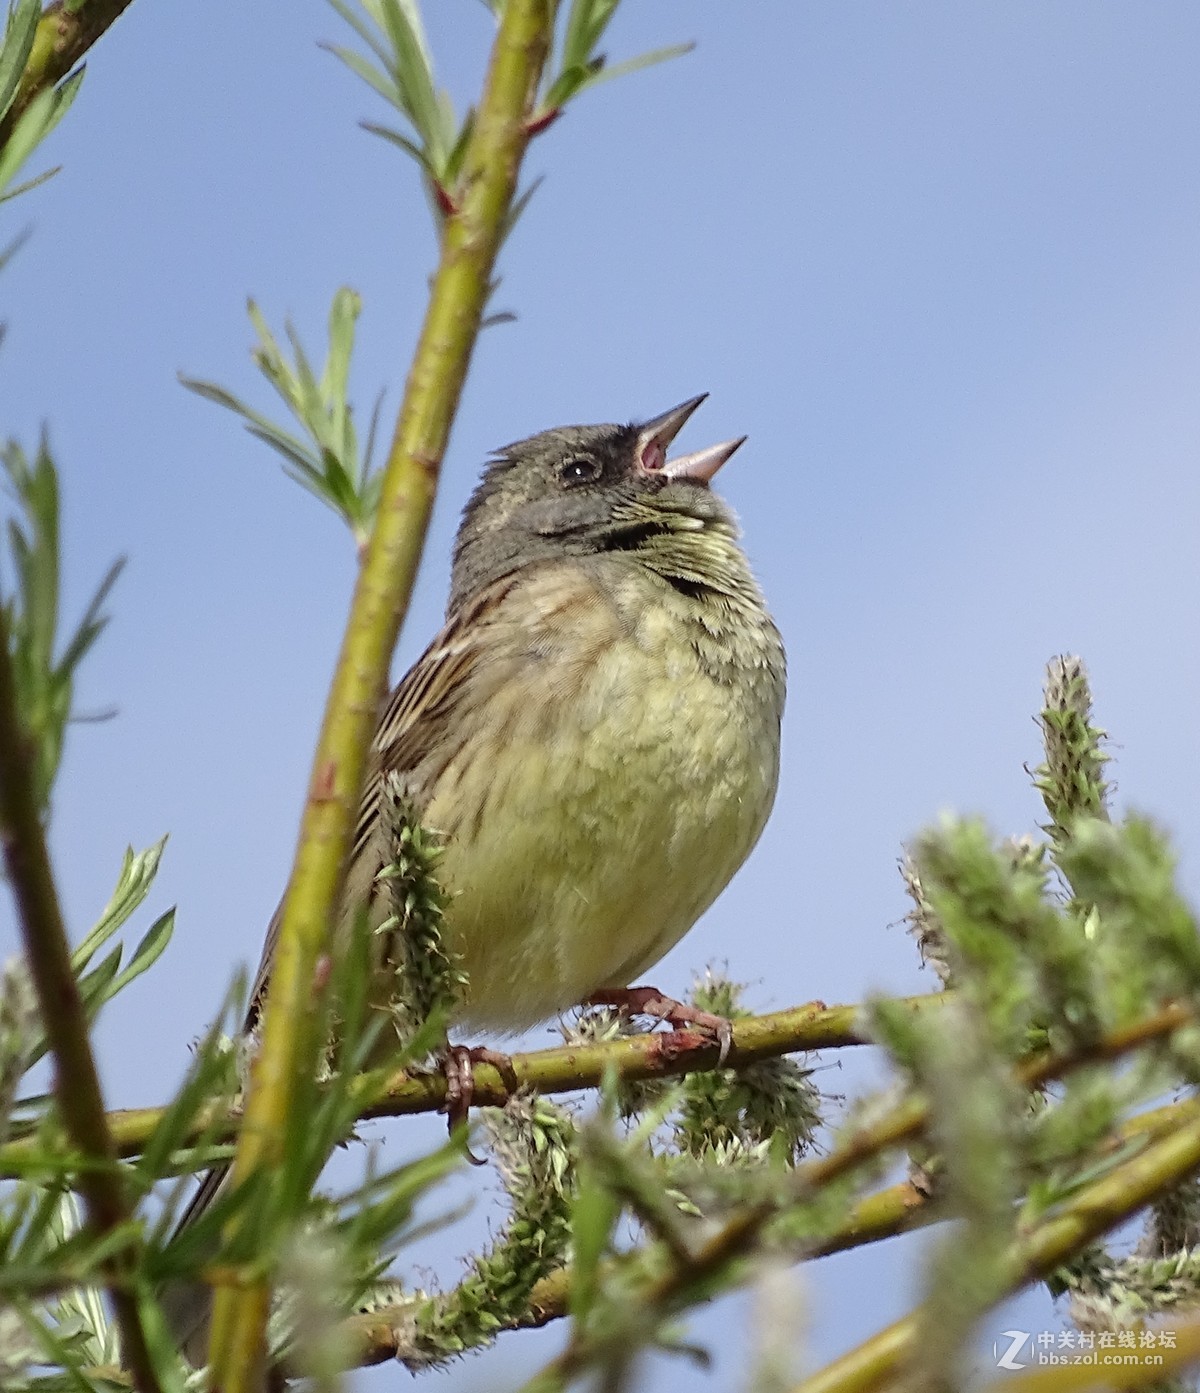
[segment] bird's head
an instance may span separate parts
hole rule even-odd
[[[489,464],[464,513],[456,542],[450,605],[452,609],[487,584],[530,562],[562,556],[622,551],[650,553],[664,541],[716,529],[732,538],[737,531],[730,508],[708,487],[712,478],[743,442],[744,437],[671,459],[667,451],[682,427],[705,398],[702,394],[642,424],[557,427],[503,448]]]

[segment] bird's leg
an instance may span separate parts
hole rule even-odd
[[[645,986],[625,988],[608,988],[592,993],[582,1004],[586,1006],[609,1006],[628,1013],[646,1015],[663,1022],[674,1028],[689,1026],[711,1033],[719,1044],[718,1067],[724,1065],[732,1044],[732,1025],[728,1019],[668,997],[655,988]]]
[[[473,1067],[475,1063],[487,1063],[497,1069],[511,1094],[520,1087],[510,1056],[483,1046],[448,1045],[442,1066],[446,1084],[446,1097],[445,1108],[449,1130],[452,1134],[458,1126],[466,1124],[474,1095]],[[473,1154],[468,1147],[466,1153],[468,1160],[475,1165],[484,1165],[484,1161]]]

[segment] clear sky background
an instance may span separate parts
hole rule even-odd
[[[751,862],[705,919],[653,974],[656,985],[683,994],[694,970],[724,959],[758,1009],[921,989],[895,863],[903,842],[945,808],[983,814],[999,834],[1032,829],[1040,810],[1021,766],[1038,758],[1036,711],[1044,662],[1058,651],[1084,654],[1114,747],[1119,805],[1154,813],[1176,838],[1190,894],[1200,889],[1200,668],[1196,640],[1200,427],[1200,11],[1191,0],[1044,0],[722,4],[701,0],[626,1],[605,45],[614,60],[688,38],[692,55],[589,93],[530,150],[526,176],[548,176],[504,254],[497,304],[519,316],[482,337],[453,436],[424,572],[395,664],[399,674],[439,624],[456,516],[490,448],[555,423],[646,417],[704,389],[713,393],[680,442],[689,449],[745,432],[751,440],[720,478],[788,645],[792,675],[775,816]],[[316,41],[348,41],[340,20],[320,0],[214,0],[189,7],[139,0],[95,51],[78,101],[44,155],[65,168],[48,186],[0,210],[3,241],[31,221],[34,237],[1,277],[0,428],[31,446],[46,420],[64,480],[67,617],[72,617],[114,554],[131,558],[78,694],[83,710],[118,707],[115,721],[73,729],[54,810],[53,846],[72,932],[82,935],[109,894],[124,847],[172,834],[150,909],[180,906],[167,960],[125,995],[98,1032],[106,1087],[114,1106],[162,1101],[239,963],[252,966],[290,861],[311,749],[353,579],[351,539],[228,415],[177,386],[180,369],[272,406],[248,360],[247,293],[278,328],[289,314],[315,352],[334,289],[350,283],[365,297],[353,383],[364,419],[380,387],[394,416],[436,249],[413,167],[355,122],[388,114]],[[827,1359],[906,1310],[919,1292],[919,1245],[909,1242],[825,1262],[802,1275],[811,1361]],[[477,89],[492,22],[473,0],[432,0],[425,6],[441,78],[461,106]],[[653,1360],[647,1388],[736,1387],[749,1303],[738,1299],[693,1328],[722,1354],[711,1383],[682,1363]],[[435,1387],[507,1387],[554,1352],[562,1335],[506,1336],[499,1350],[437,1376]],[[426,1261],[448,1281],[467,1236],[435,1242]],[[436,1135],[434,1123],[389,1134],[393,1160]],[[476,1172],[474,1231],[483,1231],[494,1179]],[[861,1067],[821,1074],[832,1093],[853,1087]],[[358,1375],[355,1389],[382,1389],[404,1374]],[[16,934],[5,899],[0,944],[8,953]],[[1053,1321],[1045,1302],[1022,1307],[1025,1321]]]

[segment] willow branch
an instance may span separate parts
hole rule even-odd
[[[20,115],[41,92],[52,87],[68,74],[130,4],[132,0],[83,0],[69,11],[60,0],[55,0],[43,12],[36,29],[33,44],[11,105],[0,122],[0,149],[6,144]]]
[[[715,1067],[718,1048],[706,1037],[681,1030],[667,1035],[651,1033],[608,1041],[558,1047],[510,1056],[517,1087],[548,1095],[576,1092],[598,1087],[610,1069],[624,1082],[681,1076]],[[728,1067],[737,1068],[782,1055],[871,1043],[863,1028],[861,1006],[809,1004],[733,1022]],[[363,1075],[352,1087],[359,1100],[358,1117],[367,1120],[439,1111],[445,1100],[445,1079],[438,1073],[399,1073]],[[48,1150],[45,1137],[31,1135],[0,1145],[0,1179],[24,1177],[51,1169],[68,1172],[83,1158]],[[1190,1019],[1181,1007],[1172,1006],[1095,1043],[1087,1057],[1090,1062],[1116,1058],[1138,1046],[1161,1038]],[[139,1156],[164,1117],[165,1108],[117,1109],[106,1116],[119,1158]],[[242,1122],[238,1111],[206,1107],[179,1136],[181,1149],[200,1143],[220,1146],[236,1139]],[[503,1076],[490,1063],[475,1064],[473,1100],[480,1106],[503,1106],[513,1094]],[[1066,1057],[1048,1054],[1036,1056],[1023,1067],[1022,1077],[1030,1087],[1084,1061],[1081,1056]],[[896,1003],[914,1010],[937,1010],[949,995],[940,993],[900,999]],[[863,1160],[875,1155],[892,1134],[889,1130],[860,1138]]]
[[[598,1088],[610,1069],[624,1082],[674,1077],[715,1067],[719,1048],[709,1037],[680,1030],[669,1034],[648,1034],[511,1055],[513,1074],[518,1088],[550,1095]],[[736,1068],[788,1054],[869,1043],[861,1024],[861,1008],[853,1005],[826,1006],[812,1004],[734,1021],[727,1067]],[[387,1071],[361,1076],[353,1086],[360,1118],[382,1118],[436,1111],[444,1105],[446,1088],[443,1074]],[[0,1145],[0,1178],[17,1178],[48,1169],[70,1170],[72,1156],[48,1153],[44,1137],[30,1136]],[[164,1108],[114,1110],[107,1119],[118,1157],[129,1158],[140,1154],[164,1117]],[[182,1148],[202,1143],[218,1145],[235,1140],[241,1124],[237,1112],[221,1108],[207,1108],[198,1113],[178,1142]],[[473,1100],[478,1106],[503,1106],[514,1092],[499,1071],[488,1063],[475,1064]],[[942,995],[910,997],[904,1003],[914,1010],[936,1010]]]
[[[795,1253],[796,1260],[808,1261],[879,1241],[954,1217],[939,1201],[905,1181],[864,1196],[853,1205],[846,1217],[825,1235],[802,1245]],[[405,1339],[411,1323],[412,1306],[401,1303],[347,1319],[344,1325],[346,1348],[354,1366],[367,1366],[403,1357]],[[1189,1099],[1140,1114],[1123,1122],[1100,1152],[1113,1152],[1133,1142],[1146,1143],[1172,1134],[1189,1121],[1200,1122],[1200,1099]],[[571,1271],[565,1267],[536,1283],[527,1309],[511,1328],[539,1328],[566,1316],[570,1308]],[[565,1375],[565,1366],[555,1370]]]
[[[825,1186],[900,1145],[919,1136],[929,1119],[929,1105],[918,1096],[909,1096],[879,1120],[850,1135],[828,1155],[795,1167],[785,1194],[751,1203],[734,1213],[685,1264],[667,1260],[662,1273],[639,1293],[638,1299],[648,1307],[666,1312],[681,1303],[690,1292],[709,1287],[713,1278],[751,1250],[764,1229],[789,1204],[814,1196]],[[1160,1041],[1194,1020],[1189,1010],[1181,1004],[1171,1004],[1082,1048],[1063,1053],[1044,1051],[1020,1063],[1015,1071],[1019,1082],[1033,1088],[1091,1063],[1115,1059],[1142,1046]],[[585,1341],[575,1339],[525,1386],[532,1391],[560,1388],[587,1365],[591,1353]],[[858,1385],[851,1383],[838,1393],[858,1393]],[[889,1332],[880,1332],[881,1348],[885,1347]],[[1200,1122],[1193,1124],[1200,1144]]]
[[[1164,1192],[1200,1171],[1200,1119],[1194,1115],[1167,1134],[1149,1144],[1143,1152],[1082,1189],[1059,1213],[1013,1245],[1007,1261],[1008,1277],[996,1299],[1005,1299],[1032,1282],[1048,1276],[1085,1245],[1113,1229]],[[795,1393],[866,1393],[889,1382],[915,1353],[923,1312],[919,1308],[797,1386]]]
[[[300,1082],[315,1066],[318,1043],[310,1026],[318,964],[337,914],[345,861],[370,738],[392,651],[414,584],[442,459],[482,316],[508,210],[512,204],[553,24],[553,0],[508,0],[497,32],[484,89],[463,164],[462,197],[444,225],[441,256],[384,473],[376,522],[367,546],[317,748],[282,920],[259,1053],[252,1071],[245,1118],[232,1171],[235,1184],[280,1159],[290,1107]],[[217,1292],[211,1342],[214,1383],[228,1393],[247,1393],[262,1344],[269,1299],[265,1280],[246,1289]]]
[[[865,1245],[933,1222],[942,1217],[921,1193],[906,1182],[875,1193],[856,1203],[843,1223],[802,1254],[806,1260]],[[405,1336],[412,1314],[412,1305],[400,1303],[348,1318],[343,1325],[349,1367],[369,1366],[403,1357]],[[536,1283],[527,1308],[509,1329],[540,1328],[568,1315],[572,1281],[570,1268],[562,1268]]]
[[[0,805],[0,841],[43,1025],[55,1062],[55,1091],[61,1121],[72,1144],[91,1164],[80,1171],[77,1184],[85,1202],[89,1222],[98,1235],[113,1234],[129,1222],[129,1210],[117,1169],[115,1148],[107,1123],[99,1077],[89,1043],[88,1024],[75,973],[35,795],[33,751],[18,708],[6,611],[0,604]],[[157,1393],[159,1386],[148,1350],[136,1300],[126,1286],[133,1256],[127,1248],[108,1260],[103,1271],[121,1336],[123,1355],[141,1393]]]

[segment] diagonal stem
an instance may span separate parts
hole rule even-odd
[[[69,9],[59,0],[54,0],[43,12],[36,29],[32,48],[11,106],[0,121],[0,149],[6,144],[20,115],[41,92],[55,85],[68,74],[130,4],[132,0],[86,0]]]
[[[98,1074],[89,1043],[87,1018],[72,965],[70,950],[35,795],[32,748],[19,713],[6,610],[0,605],[0,788],[0,839],[28,962],[55,1065],[55,1092],[63,1125],[75,1149],[92,1164],[80,1169],[77,1185],[85,1201],[88,1219],[98,1236],[111,1234],[129,1223],[127,1199],[119,1179],[115,1146],[108,1126]],[[128,1282],[133,1268],[133,1254],[127,1246],[104,1264],[109,1294],[120,1333],[123,1357],[140,1393],[158,1393],[159,1385],[147,1346],[136,1297]]]
[[[315,1070],[318,1045],[310,1026],[320,958],[336,920],[346,857],[370,740],[391,654],[416,576],[442,459],[478,329],[529,133],[528,124],[553,30],[553,0],[507,0],[495,42],[483,94],[463,165],[462,199],[444,224],[441,257],[383,478],[377,518],[363,561],[319,739],[282,921],[264,1019],[262,1047],[252,1071],[245,1120],[233,1166],[234,1184],[281,1160],[287,1122],[300,1081]],[[270,1287],[264,1279],[241,1290],[222,1289],[215,1299],[211,1346],[214,1384],[227,1393],[250,1393],[261,1354]]]
[[[1200,1120],[1193,1116],[1097,1181],[1082,1188],[1062,1210],[1012,1246],[1008,1260],[1009,1279],[997,1300],[1012,1295],[1028,1284],[1048,1275],[1092,1240],[1108,1232],[1164,1192],[1200,1170]],[[915,1350],[922,1317],[918,1309],[874,1336],[797,1386],[793,1393],[867,1393],[892,1381]]]
[[[799,1165],[790,1176],[787,1196],[753,1202],[732,1214],[685,1265],[671,1260],[638,1296],[647,1306],[665,1313],[753,1249],[764,1228],[779,1214],[786,1199],[802,1200],[869,1161],[918,1136],[929,1119],[929,1106],[918,1094],[907,1097],[874,1123],[851,1135],[827,1155]],[[1067,1052],[1043,1051],[1018,1063],[1015,1073],[1024,1087],[1033,1088],[1099,1060],[1114,1060],[1132,1051],[1164,1039],[1194,1021],[1188,1006],[1172,1003],[1089,1044]],[[593,1354],[586,1339],[577,1336],[525,1386],[526,1393],[548,1393],[564,1387],[587,1366]],[[861,1393],[852,1369],[844,1388],[839,1384],[803,1386],[803,1393]],[[890,1344],[896,1327],[877,1335],[878,1346],[871,1341],[869,1359],[897,1358]],[[1194,1129],[1198,1148],[1196,1166],[1200,1166],[1200,1119],[1181,1121],[1169,1136],[1153,1145],[1166,1146],[1175,1134]],[[1141,1200],[1121,1213],[1132,1213],[1147,1201]],[[856,1357],[857,1350],[838,1366]],[[1111,1222],[1096,1231],[1102,1233]]]

